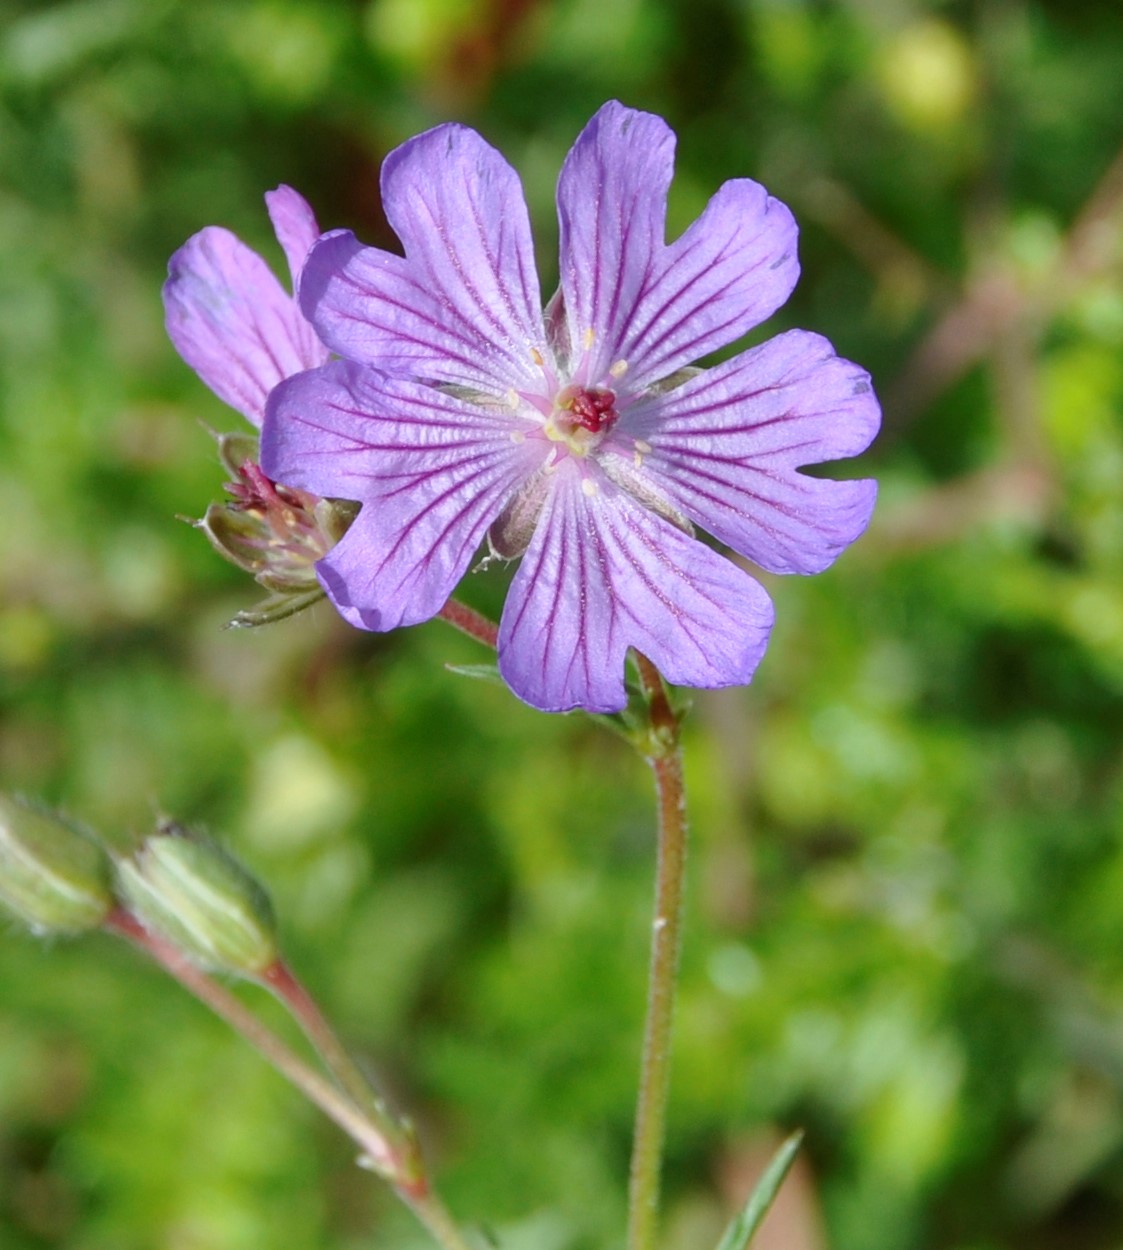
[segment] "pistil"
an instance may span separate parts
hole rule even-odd
[[[604,388],[585,388],[577,386],[569,386],[560,392],[555,402],[560,414],[568,414],[568,422],[573,426],[580,427],[594,434],[602,434],[617,420],[618,414],[615,408],[616,398],[614,391]]]
[[[611,389],[599,387],[593,389],[571,384],[557,394],[543,431],[551,441],[563,444],[578,456],[586,456],[601,442],[604,435],[617,422],[616,395]]]

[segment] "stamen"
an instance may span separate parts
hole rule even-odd
[[[609,374],[615,379],[621,378],[626,372],[628,368],[628,362],[622,359],[615,362],[609,369]]]
[[[510,433],[510,438],[513,443],[520,444],[525,442],[525,433],[519,430],[515,430]]]
[[[540,367],[544,366],[544,358],[537,348],[531,347],[531,358],[536,365]]]
[[[590,328],[585,331],[583,338],[583,345],[586,350],[592,349],[595,339],[595,334],[594,329]]]
[[[584,494],[590,498],[595,497],[598,493],[598,488],[596,483],[590,478],[583,478],[581,486]]]

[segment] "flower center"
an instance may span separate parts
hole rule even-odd
[[[572,426],[578,426],[594,434],[604,433],[616,420],[618,415],[615,409],[616,393],[606,388],[584,388],[570,385],[560,392],[555,402],[558,410],[569,414],[568,421]]]
[[[593,449],[618,418],[615,393],[610,389],[599,387],[592,388],[570,385],[561,390],[555,398],[553,410],[546,423],[545,432],[551,440],[564,443],[577,454],[584,455]]]

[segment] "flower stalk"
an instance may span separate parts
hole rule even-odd
[[[389,1112],[379,1095],[346,1050],[335,1031],[309,992],[283,960],[279,959],[260,975],[260,982],[274,993],[300,1027],[341,1089],[368,1115],[390,1142],[397,1140],[406,1151],[417,1148],[412,1132]]]
[[[169,941],[147,929],[123,908],[117,907],[106,918],[104,928],[134,943],[261,1054],[277,1071],[344,1131],[363,1151],[359,1162],[388,1181],[444,1250],[471,1250],[466,1240],[431,1187],[414,1136],[399,1129],[392,1139],[370,1113],[371,1093],[367,1087],[360,1101],[339,1089],[296,1056],[252,1011]],[[332,1033],[325,1020],[322,1029]],[[354,1079],[363,1079],[354,1068]]]
[[[654,912],[648,982],[648,994],[629,1183],[628,1250],[653,1250],[655,1245],[671,1060],[674,1000],[682,940],[683,893],[685,877],[687,823],[680,737],[680,719],[672,707],[660,672],[646,657],[637,654],[636,661],[649,712],[649,728],[645,756],[654,773],[658,806],[658,842]]]
[[[497,646],[498,628],[493,622],[472,608],[453,597],[446,602],[437,615],[446,622],[477,641],[494,650]]]
[[[666,684],[656,664],[637,651],[635,657],[647,723],[625,733],[652,769],[656,786],[658,815],[656,883],[646,1011],[629,1181],[627,1250],[654,1250],[657,1231],[661,1173],[666,1131],[666,1113],[669,1091],[675,994],[681,951],[687,836],[688,829],[681,745],[681,715],[672,705]],[[442,619],[489,646],[495,647],[496,626],[473,610],[451,598],[439,614]]]

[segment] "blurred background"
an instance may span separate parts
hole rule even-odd
[[[664,114],[680,137],[670,228],[683,229],[725,178],[756,177],[801,220],[802,283],[768,329],[813,328],[872,371],[886,410],[884,436],[851,472],[883,483],[871,532],[825,576],[768,581],[779,611],[773,646],[752,688],[697,696],[686,743],[694,839],[666,1179],[669,1250],[708,1249],[784,1130],[806,1127],[806,1149],[770,1231],[772,1250],[1101,1250],[1123,1245],[1123,19],[1115,0],[99,0],[0,0],[0,787],[43,798],[119,840],[147,830],[160,809],[222,837],[273,888],[290,954],[357,1050],[418,1120],[450,1205],[505,1250],[590,1250],[619,1243],[641,1021],[652,860],[651,780],[625,744],[583,718],[535,714],[501,689],[447,672],[484,654],[439,622],[384,637],[349,631],[326,605],[256,633],[221,628],[261,593],[184,522],[223,492],[209,427],[242,426],[177,359],[163,332],[159,289],[169,254],[203,224],[227,225],[284,270],[260,197],[283,180],[309,196],[322,222],[393,247],[377,199],[379,160],[410,134],[450,118],[478,127],[524,175],[547,292],[556,277],[553,187],[560,161],[585,120],[609,96]],[[351,1146],[178,988],[108,938],[42,945],[9,926],[0,933],[0,1245],[6,1250],[348,1250],[426,1245],[423,1233],[353,1161]],[[506,574],[470,578],[465,596],[497,615]]]

